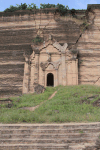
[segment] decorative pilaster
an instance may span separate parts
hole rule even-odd
[[[43,70],[43,74],[42,85],[45,86],[45,70]]]
[[[62,85],[66,86],[66,65],[65,58],[66,60],[65,56],[65,52],[63,52],[61,53],[62,65]]]
[[[54,83],[55,81],[54,86],[58,86],[58,69],[55,69],[55,76]]]
[[[75,64],[75,69],[76,67],[75,74],[76,80],[75,85],[78,85],[78,59],[76,59]]]
[[[30,77],[31,75],[30,80],[30,93],[33,93],[34,91],[34,78],[35,66],[35,62],[34,57],[35,59],[34,50],[31,56],[30,55],[31,66],[31,70]]]
[[[39,84],[39,54],[37,52],[35,55],[35,68],[34,81],[36,84]]]
[[[22,92],[23,94],[28,93],[29,89],[29,85],[28,87],[29,83],[29,56],[24,53],[23,57],[24,56],[25,57],[24,70],[23,84],[23,91]]]

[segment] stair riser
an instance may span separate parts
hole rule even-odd
[[[73,129],[71,130],[1,130],[0,133],[3,134],[35,134],[42,133],[47,134],[48,133],[53,134],[51,133],[55,134],[59,134],[57,133],[61,134],[74,133],[80,133],[81,129],[74,129],[76,130]],[[81,131],[84,133],[87,133],[100,132],[100,129],[86,129]]]
[[[52,139],[48,140],[44,139],[46,140],[40,140],[36,139],[35,141],[35,139],[33,140],[29,139],[31,140],[24,140],[26,139],[22,140],[16,140],[18,139],[14,140],[0,140],[0,144],[31,144],[35,143],[36,144],[41,143],[39,144],[46,143],[44,144],[50,143],[63,144],[69,143],[67,144],[72,143],[84,143],[82,142],[87,143],[91,143],[95,140],[93,139],[92,141],[92,139],[90,140],[86,139],[88,140],[82,139],[77,139],[71,140],[73,139],[58,140],[53,140],[55,139],[51,140]]]
[[[48,147],[46,146],[47,147],[42,146],[44,147],[36,146],[26,146],[28,147],[24,146],[23,147],[21,146],[22,147],[15,146],[17,147],[12,146],[10,147],[9,145],[9,148],[4,146],[0,146],[0,150],[38,150],[36,149],[41,150],[55,150],[53,149],[60,150],[71,150],[67,148],[69,147],[65,146],[60,147],[58,146],[59,147],[55,146]]]
[[[97,137],[96,133],[97,134],[96,132],[93,136],[93,134],[87,135],[89,134],[85,135],[87,134],[73,135],[48,135],[50,134],[46,135],[42,135],[42,134],[40,135],[36,134],[38,135],[33,135],[29,134],[31,135],[24,134],[26,135],[22,135],[18,134],[20,135],[15,134],[17,135],[14,135],[10,134],[12,135],[6,134],[7,135],[4,134],[0,135],[0,139],[8,139],[21,138],[43,138],[41,139],[45,138],[43,139],[48,138],[48,139],[51,138],[61,139],[64,138],[62,139],[69,138],[83,138],[81,137],[86,138],[91,138],[89,137],[93,138],[91,137]]]
[[[60,125],[56,126],[57,125],[53,126],[52,125],[50,126],[51,125],[48,126],[43,125],[45,126],[23,126],[25,125],[21,126],[0,126],[0,129],[31,129],[29,130],[34,129],[81,129],[94,128],[92,129],[99,127],[100,129],[100,124],[96,124],[98,125],[71,125],[65,126],[67,125],[63,126],[58,126]]]
[[[100,124],[84,125],[62,125],[55,124],[57,125],[47,125],[49,124],[43,125],[37,125],[31,124],[33,125],[28,124],[28,125],[23,124],[19,125],[11,125],[13,124],[3,125],[1,123],[0,132],[0,150],[73,150],[82,150],[84,149],[86,145],[92,146],[95,145],[96,139],[97,139],[100,132]]]

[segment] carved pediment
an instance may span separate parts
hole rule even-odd
[[[66,44],[65,42],[63,46],[61,46],[56,40],[52,39],[51,35],[49,35],[49,37],[47,41],[46,42],[44,41],[41,45],[36,47],[34,44],[31,45],[32,49],[35,53],[40,53],[40,51],[44,51],[43,50],[48,48],[49,50],[49,47],[52,47],[52,49],[59,52],[64,53],[65,53],[66,50],[68,46],[67,42]],[[53,51],[53,52],[54,52],[55,51]]]
[[[40,53],[48,53],[46,54],[54,53],[58,53],[60,52],[56,49],[58,48],[56,48],[52,45],[48,45],[47,47],[42,49]]]
[[[50,65],[49,63],[46,69],[47,70],[53,70],[54,68],[53,64],[50,63]]]
[[[68,46],[67,42],[66,44],[65,42],[63,46],[62,46],[57,42],[56,42],[52,45],[57,48],[59,52],[64,53],[65,53]]]

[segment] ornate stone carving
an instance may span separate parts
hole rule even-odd
[[[34,59],[35,57],[35,52],[33,50],[33,52],[30,56],[30,60]]]
[[[57,48],[59,52],[64,53],[66,52],[66,49],[68,46],[67,42],[66,44],[65,42],[63,46],[62,46],[57,42],[56,42],[52,45]]]
[[[40,68],[41,67],[44,72],[46,68],[47,68],[48,64],[48,62],[41,62],[40,64]]]
[[[55,70],[58,70],[60,63],[61,65],[61,60],[60,60],[56,62],[54,62],[50,63],[54,66]]]
[[[50,33],[49,36],[49,40],[52,40],[52,37]]]
[[[25,62],[28,63],[29,63],[29,55],[27,55],[24,51],[23,55],[25,59]]]
[[[66,44],[65,42],[64,44],[61,48],[61,53],[65,54],[66,53],[66,49],[68,46],[67,42]]]
[[[51,54],[49,53],[48,63],[49,62],[51,62]]]
[[[35,47],[33,46],[35,45],[31,45],[32,49],[35,53],[35,54],[39,54],[40,53],[39,46]]]
[[[33,50],[33,52],[30,56],[30,64],[34,64],[35,63],[34,60],[35,56],[35,52]]]
[[[56,62],[51,62],[45,61],[47,62],[41,62],[40,65],[43,71],[51,64],[54,66],[55,70],[58,70],[60,63],[61,65],[61,60],[60,60]]]
[[[52,45],[57,48],[60,53],[61,51],[62,46],[57,42],[56,42]]]

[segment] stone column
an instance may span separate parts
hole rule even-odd
[[[78,59],[76,59],[75,64],[76,72],[75,70],[76,76],[76,85],[78,85]]]
[[[24,71],[23,84],[23,91],[22,92],[23,94],[28,93],[29,89],[28,85],[29,83],[29,57],[28,56],[24,54],[25,60],[24,67]]]
[[[33,58],[31,61],[31,73],[30,77],[31,75],[30,84],[30,93],[34,93],[34,76],[35,66],[35,62]]]
[[[62,65],[62,85],[66,86],[66,68],[65,55],[65,51],[61,53]]]
[[[55,69],[55,73],[54,82],[54,87],[57,86],[58,86],[58,69]]]
[[[45,70],[43,70],[43,75],[42,80],[42,84],[45,88],[46,85],[45,84]]]
[[[36,53],[35,56],[35,71],[34,78],[34,82],[38,84],[39,82],[39,54]]]
[[[77,60],[73,60],[72,63],[72,72],[73,70],[72,75],[72,85],[78,85],[78,60],[76,59]]]

